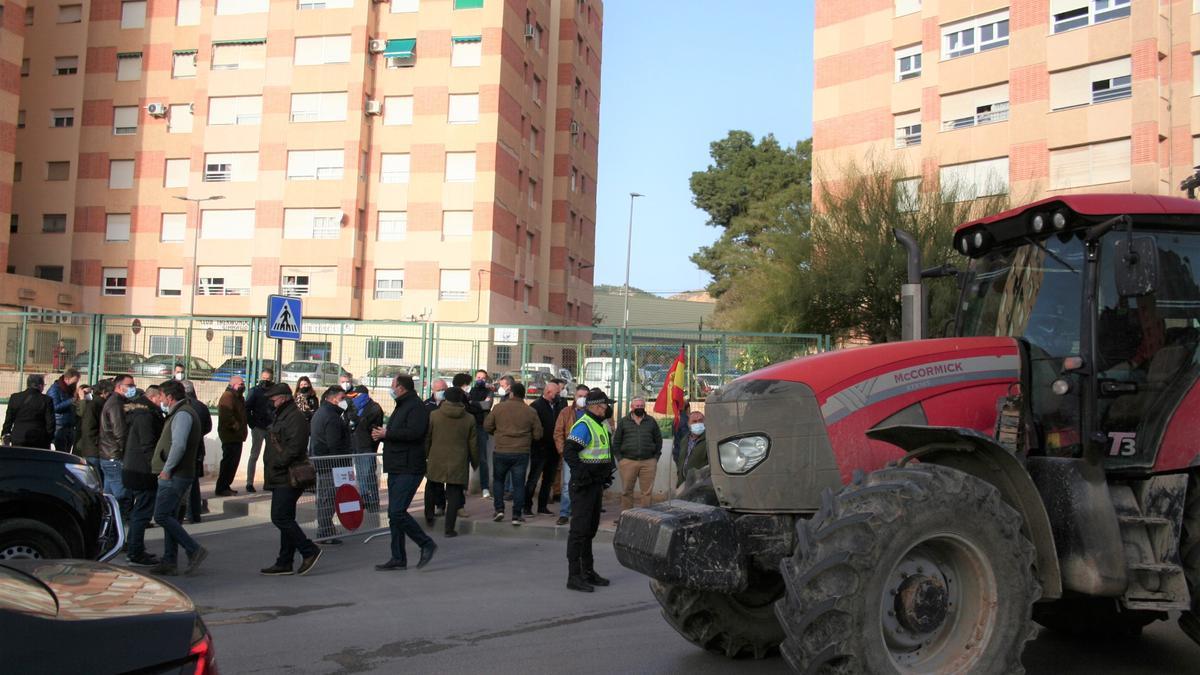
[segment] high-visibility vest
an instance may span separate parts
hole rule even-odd
[[[588,445],[579,454],[580,461],[587,463],[607,463],[611,461],[611,450],[610,433],[606,426],[594,421],[589,415],[585,413],[575,425],[584,424],[589,432],[590,439]]]

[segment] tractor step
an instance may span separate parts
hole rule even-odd
[[[1161,527],[1173,525],[1173,522],[1168,518],[1153,516],[1119,516],[1120,525],[1134,525],[1139,524],[1149,526],[1154,526]]]
[[[1179,565],[1168,563],[1132,563],[1127,566],[1131,570],[1157,573],[1162,574],[1182,574],[1183,570]]]

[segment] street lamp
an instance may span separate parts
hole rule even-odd
[[[623,321],[622,325],[623,331],[627,331],[629,318],[630,270],[631,260],[632,235],[634,204],[634,200],[645,195],[631,191],[630,196],[630,213],[627,237],[627,251],[626,268],[624,288],[624,306]]]
[[[193,240],[193,281],[190,296],[188,315],[193,315],[195,298],[198,288],[198,244],[200,229],[200,202],[221,200],[224,199],[224,195],[214,195],[209,197],[199,198],[195,198],[183,196],[174,196],[175,199],[190,202],[196,204],[196,212],[194,233]]]

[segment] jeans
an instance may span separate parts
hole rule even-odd
[[[57,428],[53,438],[54,449],[61,452],[67,453],[71,453],[74,441],[74,428],[67,426]]]
[[[555,479],[559,458],[555,449],[552,445],[547,449],[534,449],[532,453],[529,475],[525,491],[525,504],[527,509],[532,510],[534,506],[534,500],[535,490],[537,493],[537,508],[538,512],[547,510],[550,495]],[[539,477],[541,482],[541,490],[537,491]]]
[[[495,452],[492,457],[494,465],[493,480],[493,500],[496,513],[504,513],[504,491],[506,479],[511,477],[513,489],[513,519],[522,517],[525,494],[525,477],[531,457],[526,453],[507,453]]]
[[[262,428],[250,428],[251,444],[250,455],[247,466],[246,487],[253,487],[258,462],[264,443],[268,435],[268,429]]]
[[[559,516],[565,518],[571,518],[571,501],[569,484],[571,477],[570,466],[564,461],[561,462],[562,474],[562,486],[559,512]]]
[[[219,467],[215,490],[218,494],[230,489],[240,461],[243,446],[242,442],[221,443],[222,457]]]
[[[477,451],[479,463],[479,474],[481,490],[486,490],[491,488],[488,456],[489,436],[481,423],[477,425]]]
[[[131,502],[131,506],[127,532],[127,556],[132,557],[137,557],[145,554],[144,533],[154,514],[156,504],[157,486],[149,489],[137,490],[127,490]]]
[[[123,518],[128,518],[130,509],[128,498],[122,480],[123,463],[119,460],[109,459],[100,459],[99,463],[101,472],[103,476],[103,493],[112,495],[117,501],[120,507]]]
[[[376,453],[355,456],[353,460],[358,487],[367,511],[377,512],[380,505]]]
[[[433,543],[432,539],[426,534],[417,522],[407,511],[424,477],[420,474],[388,473],[389,503],[388,507],[389,525],[391,536],[391,559],[406,564],[405,536],[411,538],[419,547],[423,548]]]
[[[296,520],[296,504],[304,491],[299,489],[288,487],[271,488],[272,493],[271,504],[271,522],[280,532],[280,547],[276,565],[291,569],[297,550],[303,558],[308,558],[320,552],[318,546],[307,537]]]
[[[187,496],[194,478],[190,476],[176,476],[169,479],[159,479],[154,511],[154,520],[164,531],[165,550],[161,560],[165,563],[173,564],[177,561],[178,546],[182,546],[190,557],[200,548],[199,544],[188,534],[177,518],[177,511],[183,498]]]

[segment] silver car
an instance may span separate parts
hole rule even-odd
[[[350,373],[336,363],[310,360],[290,362],[284,366],[281,378],[283,382],[294,384],[300,377],[307,376],[314,388],[331,386],[337,384],[339,376],[343,374],[349,375]]]

